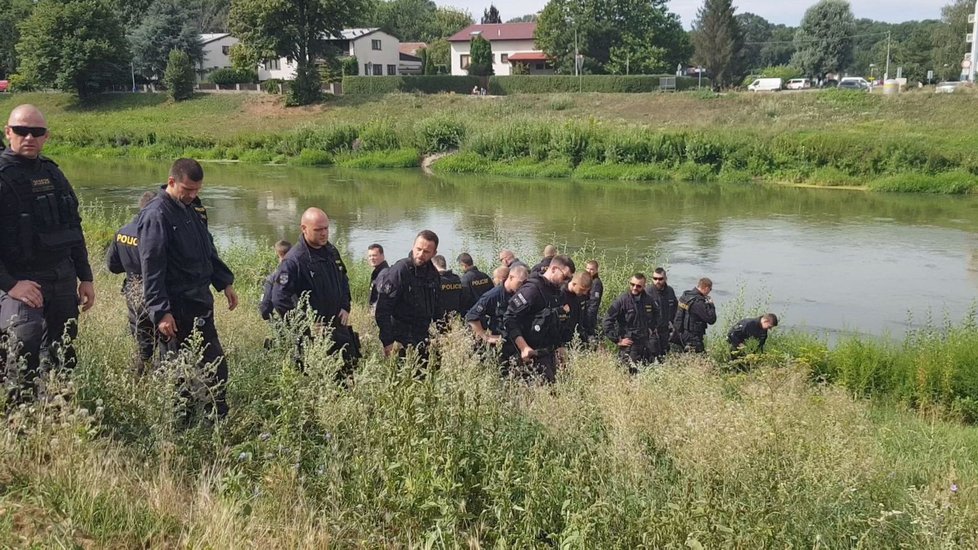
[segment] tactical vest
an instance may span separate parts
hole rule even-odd
[[[17,258],[15,265],[27,267],[36,260],[51,264],[69,256],[70,249],[84,243],[77,198],[64,176],[52,161],[40,158],[40,170],[30,171],[0,156],[0,183],[9,191],[8,196],[16,202],[12,209],[17,213],[13,217],[4,216],[0,223],[0,253],[7,258]]]
[[[694,295],[688,299],[686,293],[678,299],[677,311],[674,323],[674,330],[683,333],[692,333],[698,335],[705,334],[707,326],[702,320],[696,319],[689,313],[689,309],[699,300],[703,300],[702,295]]]
[[[654,305],[651,301],[651,297],[647,300],[643,299],[638,304],[632,297],[624,302],[625,320],[625,324],[623,336],[633,339],[647,340],[651,334],[651,329],[655,328],[654,317]]]
[[[559,293],[553,293],[544,287],[543,277],[531,277],[528,282],[537,286],[539,294],[547,298],[548,304],[534,315],[523,335],[528,344],[535,349],[556,347],[560,342],[560,314],[563,306]]]

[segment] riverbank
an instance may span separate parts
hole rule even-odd
[[[290,348],[261,345],[272,332],[255,312],[260,274],[274,262],[268,253],[238,247],[222,253],[236,273],[242,303],[234,313],[219,308],[215,319],[230,360],[230,418],[218,428],[177,429],[172,423],[172,377],[162,373],[137,380],[129,371],[131,345],[118,278],[98,270],[99,303],[81,318],[79,354],[70,400],[18,413],[0,429],[0,540],[38,546],[173,547],[469,546],[626,548],[643,547],[843,547],[971,548],[978,543],[978,431],[928,412],[909,413],[895,400],[855,398],[839,386],[822,382],[814,366],[824,352],[816,341],[775,332],[768,357],[748,372],[736,373],[710,358],[680,358],[631,378],[606,351],[576,351],[553,389],[499,383],[495,365],[481,362],[460,331],[437,340],[440,369],[422,381],[382,360],[366,307],[356,306],[352,320],[363,336],[367,357],[349,390],[331,383],[337,363],[310,346],[304,375],[292,369]],[[119,212],[88,216],[85,229],[92,243],[125,217]],[[364,303],[367,271],[360,262],[351,262],[355,303]],[[618,268],[607,265],[608,282],[621,279]]]
[[[419,167],[424,156],[457,149],[460,153],[434,162],[433,171],[444,173],[476,173],[590,179],[764,182],[869,188],[873,190],[960,194],[973,192],[978,171],[978,139],[969,123],[974,95],[910,93],[895,97],[834,91],[790,94],[639,94],[525,95],[491,99],[459,95],[421,96],[399,94],[339,98],[311,108],[285,109],[277,97],[228,95],[199,97],[174,105],[161,95],[107,95],[88,106],[61,94],[25,94],[0,97],[2,111],[20,101],[35,102],[47,113],[52,125],[51,155],[83,155],[87,157],[167,159],[183,155],[204,159],[359,167]]]

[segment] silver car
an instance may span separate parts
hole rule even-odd
[[[936,87],[935,93],[952,93],[960,87],[961,87],[966,83],[959,81],[946,81],[938,84]]]

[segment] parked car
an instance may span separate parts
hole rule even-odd
[[[945,81],[940,83],[936,86],[935,93],[954,93],[957,89],[962,88],[965,83],[960,81]]]
[[[748,86],[748,90],[753,92],[762,91],[780,91],[783,87],[783,80],[780,78],[757,78]]]
[[[871,92],[871,85],[865,79],[858,77],[845,77],[838,84],[838,89],[844,89]]]
[[[798,78],[794,79],[790,79],[785,87],[790,90],[807,89],[812,87],[812,83],[810,79],[804,78]]]
[[[0,92],[4,92],[8,91],[9,87],[9,81],[7,80],[0,80]]]

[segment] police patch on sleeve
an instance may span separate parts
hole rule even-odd
[[[289,277],[287,272],[281,272],[278,278],[278,283],[283,286],[287,284],[289,280]]]
[[[528,300],[523,296],[522,292],[518,292],[514,297],[513,299],[519,307],[520,306],[524,306],[528,304]]]

